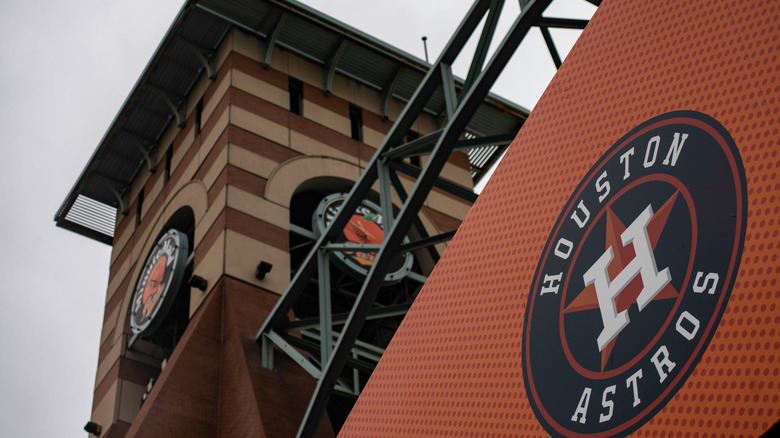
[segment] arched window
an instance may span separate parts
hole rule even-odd
[[[128,319],[133,334],[128,346],[132,351],[139,353],[160,364],[170,356],[181,338],[189,322],[190,288],[187,281],[192,275],[192,257],[195,222],[193,210],[188,207],[182,207],[171,216],[154,240],[155,244],[149,253],[141,261],[144,265],[135,286],[129,309],[130,315]]]

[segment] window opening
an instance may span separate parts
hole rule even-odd
[[[363,141],[363,133],[362,110],[360,107],[350,104],[349,110],[349,114],[351,127],[351,138],[358,141]]]
[[[198,102],[196,106],[195,113],[195,135],[197,136],[201,131],[203,104],[203,98],[201,98]]]
[[[170,180],[171,172],[171,165],[173,154],[173,142],[169,147],[166,152],[165,161],[165,165],[164,182],[167,182],[166,183]]]
[[[291,77],[290,76],[288,85],[290,100],[290,112],[291,112],[297,115],[302,115],[303,93],[303,85],[301,81]]]
[[[138,194],[136,206],[137,206],[136,211],[136,225],[139,225],[141,221],[142,213],[143,209],[144,193],[144,189],[142,188]]]
[[[406,143],[410,142],[419,138],[419,133],[418,133],[414,131],[410,130],[407,132],[406,139]],[[420,156],[413,156],[408,160],[410,160],[410,164],[421,168],[421,161]]]

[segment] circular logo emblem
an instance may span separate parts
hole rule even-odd
[[[382,226],[383,220],[380,207],[365,199],[355,211],[336,242],[351,245],[377,245],[383,243],[384,239]],[[352,251],[337,251],[333,253],[335,262],[349,273],[365,276],[374,262],[376,255],[376,251],[360,250]],[[324,198],[315,210],[313,220],[314,230],[320,235],[335,218],[348,195],[343,193],[334,193]],[[410,253],[396,255],[385,277],[385,283],[394,283],[400,281],[411,269],[414,256]]]
[[[169,309],[181,284],[188,255],[188,240],[186,235],[176,230],[172,229],[162,236],[151,251],[142,271],[133,297],[130,322],[134,333],[150,333],[155,330]]]
[[[747,218],[747,199],[744,169],[736,146],[724,127],[707,115],[687,110],[660,115],[631,130],[602,156],[578,186],[559,217],[542,254],[529,296],[523,334],[523,369],[527,394],[538,420],[553,436],[622,436],[638,429],[671,399],[697,365],[715,331],[726,306],[740,262]]]

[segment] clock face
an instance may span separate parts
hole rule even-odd
[[[133,332],[137,334],[153,332],[159,325],[173,302],[180,286],[186,265],[189,250],[187,235],[172,229],[163,235],[151,251],[144,266],[137,284],[132,303],[130,321]]]
[[[380,207],[365,199],[356,209],[350,218],[348,223],[334,242],[358,245],[375,245],[383,243],[384,237],[382,226],[383,220]],[[357,251],[336,251],[332,252],[332,258],[337,265],[349,273],[364,277],[374,263],[376,252],[356,250]],[[313,219],[314,232],[321,235],[335,218],[348,195],[344,193],[335,193],[324,198],[316,208]],[[385,277],[385,283],[394,283],[400,281],[411,269],[414,257],[410,252],[405,254],[396,254]]]

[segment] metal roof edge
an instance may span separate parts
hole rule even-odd
[[[270,2],[295,12],[317,23],[333,30],[351,37],[360,42],[377,48],[394,58],[405,63],[410,64],[422,71],[426,72],[431,68],[431,64],[418,57],[372,36],[333,17],[295,0],[267,0]]]
[[[78,195],[79,188],[84,184],[85,178],[89,171],[101,154],[105,143],[116,128],[123,115],[125,114],[129,106],[137,96],[142,85],[151,73],[151,68],[158,59],[165,47],[170,43],[172,34],[182,23],[188,9],[192,9],[193,5],[197,0],[187,0],[182,7],[168,29],[147,63],[138,79],[117,112],[114,118],[108,127],[78,178],[54,216],[54,221],[59,224],[62,219],[63,212],[73,203]]]
[[[427,73],[433,65],[414,55],[376,38],[333,17],[295,0],[268,0],[269,2],[294,11],[307,18],[331,29],[351,37],[365,44],[379,49],[394,58],[418,69],[423,73]],[[520,113],[527,117],[530,113],[530,110],[494,93],[489,93],[486,100],[512,112]],[[455,82],[462,86],[465,80],[454,75]]]
[[[90,176],[109,152],[110,143],[120,129],[143,92],[159,63],[164,61],[165,53],[175,41],[177,33],[181,30],[194,10],[199,9],[225,22],[226,25],[252,30],[236,21],[228,20],[203,5],[203,0],[186,0],[172,22],[97,145],[77,179],[53,217],[56,225],[67,229],[70,225],[68,215],[74,204],[90,182]],[[314,26],[320,26],[342,35],[356,44],[366,47],[381,56],[385,56],[423,74],[430,70],[431,64],[417,57],[319,11],[295,0],[263,0],[300,17]],[[530,114],[529,110],[496,94],[488,93],[483,103],[497,108],[521,120],[525,119]],[[119,192],[112,190],[120,205],[130,186],[132,179]],[[456,84],[461,88],[464,82],[462,78],[454,77]],[[254,32],[259,38],[267,37],[258,32]],[[256,0],[236,0],[242,2]],[[99,202],[107,203],[105,199]],[[106,205],[115,206],[110,203]]]

